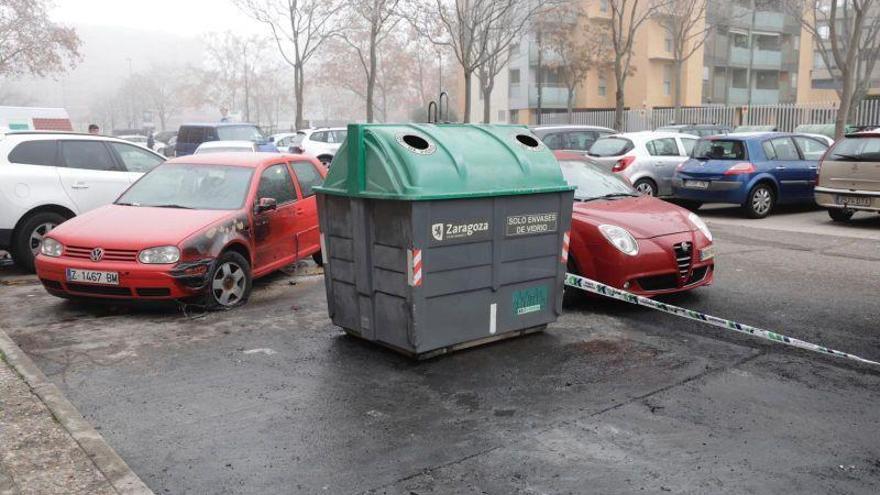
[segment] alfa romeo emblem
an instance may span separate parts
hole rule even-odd
[[[96,248],[91,251],[90,255],[90,259],[94,262],[98,262],[103,258],[104,254],[104,250],[101,248]]]

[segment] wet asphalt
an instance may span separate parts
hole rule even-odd
[[[0,267],[0,323],[156,493],[369,493],[412,494],[479,493],[877,493],[880,489],[880,370],[774,345],[618,302],[583,298],[545,332],[418,363],[342,334],[326,317],[323,280],[314,266],[304,265],[257,282],[250,304],[235,311],[206,314],[173,306],[82,305],[48,297],[34,279]],[[807,231],[754,228],[723,213],[713,226],[719,251],[715,286],[663,300],[880,360],[880,300],[876,297],[880,273],[879,241]]]

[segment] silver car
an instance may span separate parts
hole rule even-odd
[[[651,131],[642,132],[622,133],[600,138],[591,147],[587,154],[592,161],[611,171],[626,176],[640,194],[655,196],[672,196],[672,178],[677,166],[685,161],[699,138],[693,135],[669,132]]]

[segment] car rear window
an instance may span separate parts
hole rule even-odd
[[[839,141],[832,149],[827,158],[828,160],[837,161],[880,161],[880,136],[871,136],[869,137],[846,137]]]
[[[589,155],[598,157],[615,156],[622,155],[632,150],[634,146],[632,142],[628,139],[620,137],[605,137],[597,140],[590,148],[588,152]]]
[[[692,157],[699,159],[724,160],[746,160],[747,156],[744,142],[737,140],[707,139],[702,139],[695,145]]]
[[[10,153],[8,157],[9,162],[13,163],[34,165],[57,166],[57,146],[55,140],[36,140],[23,142],[16,146]]]

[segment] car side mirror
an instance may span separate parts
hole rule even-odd
[[[275,198],[260,198],[256,206],[255,211],[257,213],[262,213],[268,211],[277,209],[277,202]]]

